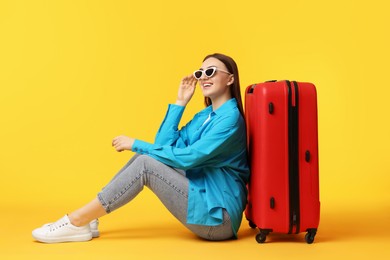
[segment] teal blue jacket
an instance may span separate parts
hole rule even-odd
[[[226,102],[216,110],[212,111],[212,106],[207,107],[195,115],[192,120],[179,130],[177,129],[185,107],[171,104],[156,136],[154,145],[140,140],[135,140],[132,151],[142,154],[146,154],[169,166],[185,170],[189,183],[189,190],[187,223],[213,226],[222,224],[223,218],[223,213],[222,209],[226,209],[231,218],[233,231],[236,237],[241,223],[243,213],[247,200],[247,190],[246,185],[249,178],[249,169],[247,159],[245,122],[238,109],[236,100],[232,98]]]

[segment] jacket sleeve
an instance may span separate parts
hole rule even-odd
[[[179,137],[180,139],[180,131],[178,130],[178,126],[182,117],[185,107],[177,105],[171,104],[168,107],[168,109],[164,119],[160,126],[160,127],[155,137],[155,142],[153,142],[157,145],[172,145],[176,142]]]
[[[147,154],[156,159],[172,167],[186,170],[189,169],[199,167],[215,166],[221,163],[221,159],[215,158],[227,149],[231,149],[233,143],[241,139],[236,135],[244,134],[237,120],[234,116],[226,116],[216,119],[208,130],[203,133],[200,139],[190,145],[180,147],[164,144],[151,144],[140,140],[136,140],[132,148],[133,151],[142,154]]]

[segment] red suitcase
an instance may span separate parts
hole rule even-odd
[[[301,232],[307,232],[305,239],[308,244],[313,242],[318,228],[320,215],[318,157],[317,101],[315,85],[309,83],[304,83],[292,81],[272,81],[253,85],[246,87],[245,104],[245,114],[247,126],[248,148],[250,158],[251,176],[248,186],[249,191],[247,208],[245,214],[252,228],[258,227],[260,231],[256,236],[257,242],[263,243],[270,232],[297,234]]]

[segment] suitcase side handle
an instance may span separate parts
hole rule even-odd
[[[311,158],[311,155],[309,150],[308,149],[305,153],[305,161],[309,163]]]
[[[273,114],[274,112],[274,105],[271,101],[268,106],[269,112],[269,114]]]
[[[270,200],[270,208],[273,209],[275,208],[275,201],[274,197],[271,197]]]

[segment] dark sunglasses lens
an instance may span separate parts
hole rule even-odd
[[[214,68],[210,68],[205,70],[205,74],[207,77],[211,77],[215,72],[216,69]]]
[[[195,71],[194,74],[194,75],[196,79],[200,79],[202,75],[202,71],[198,70],[199,71]]]

